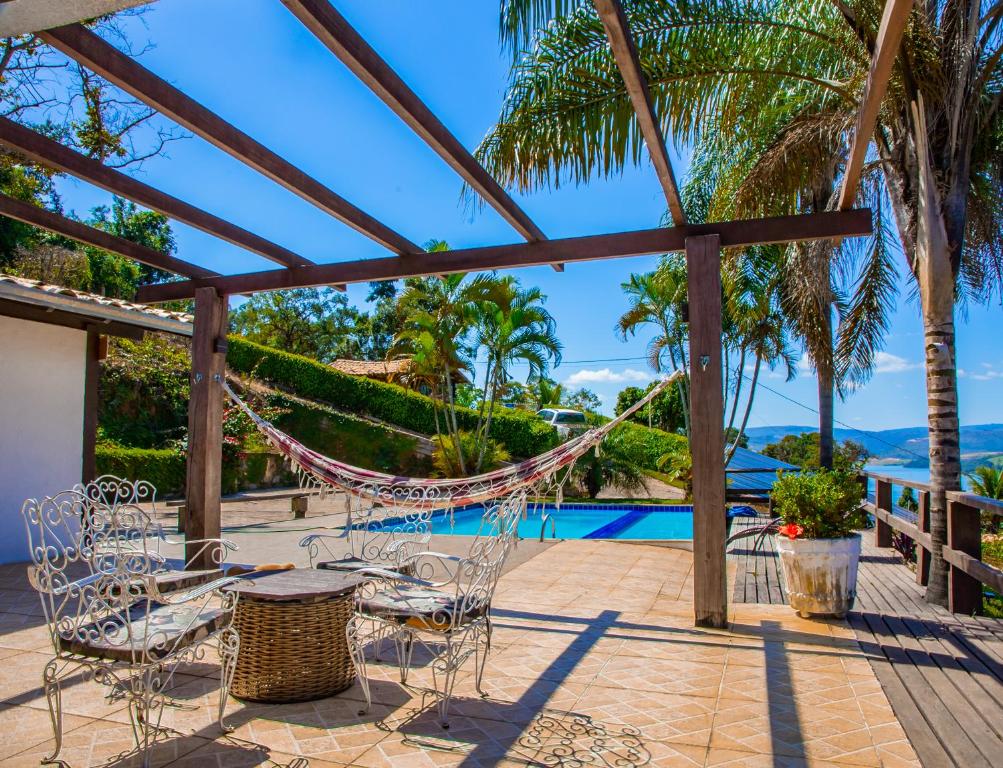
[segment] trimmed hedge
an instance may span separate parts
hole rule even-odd
[[[96,464],[98,475],[109,474],[131,480],[142,479],[150,482],[157,489],[158,497],[174,494],[182,493],[185,484],[186,462],[185,456],[171,449],[151,449],[124,447],[99,444],[96,448]]]
[[[670,433],[657,429],[636,424],[628,421],[618,427],[617,431],[624,435],[621,445],[629,460],[639,467],[649,470],[658,470],[657,461],[659,457],[667,453],[688,453],[688,441],[684,436]]]
[[[431,463],[429,458],[417,454],[417,439],[360,418],[337,412],[324,406],[302,402],[281,394],[267,397],[268,405],[283,409],[284,413],[274,420],[277,427],[290,434],[309,448],[329,457],[350,462],[356,466],[397,475],[428,476]]]
[[[129,480],[141,479],[150,482],[157,490],[158,498],[183,494],[186,476],[186,456],[173,449],[152,449],[125,447],[109,444],[99,444],[96,448],[96,462],[98,474],[109,474]],[[224,495],[249,488],[266,486],[265,479],[270,463],[274,464],[276,454],[269,452],[250,451],[242,453],[237,465],[224,463],[221,490]],[[295,475],[287,470],[282,470],[270,481],[284,485],[295,484]]]
[[[323,402],[334,407],[368,415],[393,425],[428,435],[435,434],[433,402],[430,398],[397,385],[344,374],[311,359],[259,345],[236,336],[230,336],[226,363],[235,371],[277,384],[306,398]],[[513,456],[530,457],[544,452],[557,444],[557,432],[532,414],[513,411],[496,413],[492,421],[492,437],[503,444]],[[478,414],[469,409],[457,408],[457,418],[461,429],[471,430],[475,428]]]

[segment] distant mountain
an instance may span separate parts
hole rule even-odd
[[[839,428],[834,430],[834,437],[840,441],[850,439],[862,444],[871,455],[877,458],[892,458],[925,463],[928,452],[928,432],[926,426],[874,431],[861,431]],[[962,454],[1003,453],[1003,423],[961,426],[961,444]],[[777,442],[787,435],[818,431],[815,426],[776,426],[754,427],[748,429],[749,447],[753,450],[760,450],[768,444]]]

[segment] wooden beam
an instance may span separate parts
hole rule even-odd
[[[44,41],[120,88],[274,181],[392,251],[399,253],[420,253],[421,248],[375,219],[179,90],[140,65],[82,26],[74,24],[47,30],[39,35]]]
[[[678,226],[687,223],[678,187],[668,153],[663,133],[655,111],[649,87],[641,67],[638,52],[629,28],[628,21],[620,0],[593,0],[606,32],[615,60],[620,71],[633,106],[640,128],[665,196],[673,223]]]
[[[210,285],[225,293],[237,294],[339,283],[353,283],[482,270],[500,269],[661,253],[684,250],[687,237],[717,234],[723,247],[738,247],[750,245],[865,235],[872,232],[871,211],[863,209],[847,212],[837,212],[660,228],[630,232],[448,251],[424,253],[420,256],[360,260],[204,279],[197,282],[184,282],[140,287],[139,300],[147,302],[159,302],[193,297],[196,287]]]
[[[223,392],[221,382],[225,369],[225,352],[219,352],[218,340],[225,341],[227,330],[227,298],[211,288],[202,288],[196,291],[194,329],[192,341],[192,370],[189,409],[186,487],[185,491],[186,507],[185,532],[186,539],[220,538],[221,529],[220,498],[221,493]],[[191,561],[197,553],[200,557],[190,564],[193,569],[215,568],[207,551],[199,552],[201,546],[189,544],[186,548],[186,560]]]
[[[96,446],[99,406],[99,385],[103,340],[99,330],[91,328],[86,331],[85,351],[84,395],[82,435],[82,464],[81,481],[85,484],[97,478],[96,459]]]
[[[880,108],[913,4],[912,0],[886,0],[869,72],[857,117],[852,145],[844,173],[839,202],[839,210],[848,210],[853,207],[867,151],[876,123]]]
[[[0,194],[0,214],[47,230],[63,236],[140,262],[152,267],[193,278],[210,278],[219,275],[212,271],[114,235],[26,202]]]
[[[687,238],[685,245],[688,281],[691,412],[690,452],[692,461],[693,507],[694,613],[697,626],[727,627],[726,525],[724,452],[722,374],[721,242],[717,235]]]
[[[546,236],[498,183],[384,60],[327,0],[282,0],[283,4],[336,56],[471,186],[488,203],[529,242],[545,240]]]
[[[288,266],[308,265],[314,262],[281,246],[109,167],[98,161],[76,152],[60,143],[5,118],[0,117],[0,143],[36,163],[73,176],[174,219],[278,263]]]

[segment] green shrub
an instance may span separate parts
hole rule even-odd
[[[158,498],[182,493],[185,485],[186,460],[183,454],[171,449],[154,449],[130,448],[104,444],[96,446],[96,463],[98,474],[111,474],[125,479],[134,480],[140,479],[148,481],[157,489]]]
[[[675,454],[688,453],[688,440],[683,436],[632,423],[626,422],[615,429],[623,457],[644,470],[660,470],[659,461],[667,454]]]
[[[466,475],[461,472],[458,463],[455,441],[451,435],[442,435],[432,439],[435,445],[432,458],[432,465],[438,477],[454,478],[473,475],[476,467],[480,449],[480,445],[472,432],[461,431],[459,435],[460,449],[462,451]],[[505,449],[493,440],[489,439],[486,446],[480,472],[489,472],[499,467],[501,463],[509,460],[510,456]]]
[[[394,474],[423,477],[428,475],[430,467],[429,458],[416,454],[417,440],[381,425],[320,406],[307,403],[279,394],[267,397],[268,406],[281,412],[273,421],[276,427],[293,436],[309,448],[322,454],[364,468]]]
[[[230,336],[227,363],[235,371],[274,383],[307,398],[317,400],[339,408],[368,415],[393,425],[425,434],[435,434],[433,402],[430,398],[397,385],[343,374],[321,363],[296,355],[255,344],[239,337]],[[495,413],[492,424],[492,437],[502,443],[513,456],[530,457],[544,452],[557,444],[557,433],[533,414],[510,411]],[[457,417],[461,429],[472,430],[476,427],[477,413],[469,409],[458,408]]]
[[[189,394],[190,354],[184,342],[157,334],[149,334],[140,341],[115,338],[111,340],[109,354],[101,365],[99,422],[103,437],[116,443],[145,448],[160,448],[170,441],[183,437],[187,427],[187,409]]]
[[[823,538],[840,538],[850,535],[853,531],[867,526],[867,517],[861,506],[864,490],[854,473],[846,470],[820,470],[815,472],[791,473],[782,474],[774,485],[772,495],[775,510],[783,519],[786,526],[797,526],[801,531],[794,530],[797,536],[814,539]]]

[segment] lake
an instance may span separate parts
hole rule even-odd
[[[863,469],[880,474],[913,482],[928,483],[930,478],[929,468],[908,467],[893,465],[866,464]],[[893,485],[893,498],[896,503],[902,491],[901,487]],[[963,473],[961,480],[963,489],[968,490],[971,483]],[[869,490],[873,493],[873,481]]]

